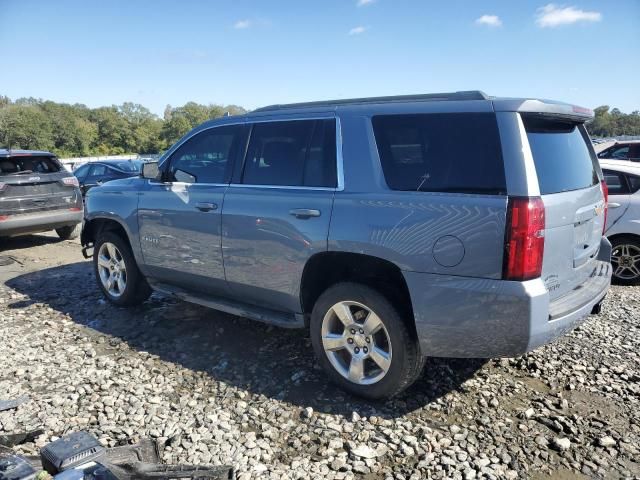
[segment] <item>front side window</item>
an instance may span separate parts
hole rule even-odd
[[[188,140],[171,155],[169,166],[166,176],[168,181],[192,183],[225,183],[229,180],[233,161],[242,140],[244,127],[240,125],[233,125],[214,128],[203,131]]]
[[[373,116],[372,123],[381,163],[387,185],[393,190],[493,194],[505,195],[506,191],[505,173],[495,113],[455,113],[451,114],[410,114]]]
[[[325,187],[332,188],[336,186],[336,146],[335,119],[319,120],[287,121],[258,123],[253,126],[244,168],[243,183],[253,185],[292,186]]]
[[[104,176],[107,171],[107,167],[103,165],[99,164],[98,165],[94,165],[91,170],[90,176],[95,177],[99,177]]]

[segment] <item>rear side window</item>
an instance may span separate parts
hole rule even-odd
[[[245,162],[243,180],[243,184],[258,185],[325,187],[336,188],[336,130],[334,118],[325,120],[309,120],[256,123],[253,128]]]
[[[456,113],[451,114],[383,115],[373,117],[372,122],[383,171],[388,187],[394,190],[496,194],[506,194],[505,175],[497,124],[495,115],[490,113]]]
[[[523,115],[523,120],[535,165],[541,194],[550,194],[581,189],[596,185],[599,181],[595,164],[596,160],[588,146],[589,139],[583,127],[574,123],[532,115]]]
[[[33,172],[34,173],[55,173],[60,171],[60,166],[54,158],[49,156],[36,156],[29,155],[25,156],[20,156],[4,158],[0,158],[0,174],[17,174]]]
[[[603,170],[604,179],[606,183],[608,188],[608,192],[610,195],[623,194],[629,193],[626,184],[625,179],[623,174],[613,171]]]

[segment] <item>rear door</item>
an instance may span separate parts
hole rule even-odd
[[[304,267],[309,257],[318,252],[326,251],[330,218],[336,184],[336,122],[333,117],[308,120],[271,121],[253,124],[243,170],[238,172],[225,197],[222,219],[223,229],[222,244],[226,277],[233,296],[246,302],[278,310],[296,312],[300,311],[299,288]]]
[[[50,210],[71,208],[76,206],[76,190],[72,184],[65,184],[62,179],[71,176],[53,156],[24,154],[0,158],[0,214],[22,214]]]
[[[540,193],[544,203],[546,226],[542,277],[552,300],[570,292],[587,280],[596,266],[596,259],[600,246],[604,223],[604,200],[600,179],[600,170],[584,126],[569,119],[535,114],[521,114],[536,170]]]

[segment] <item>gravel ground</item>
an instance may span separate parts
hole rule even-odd
[[[45,432],[36,442],[16,447],[22,453],[35,453],[38,447],[72,430],[87,429],[108,446],[135,442],[144,435],[158,440],[166,462],[235,464],[241,478],[416,479],[423,478],[640,478],[640,289],[613,286],[602,313],[557,342],[520,358],[496,360],[428,360],[422,380],[400,397],[385,403],[364,402],[330,386],[314,362],[311,345],[305,332],[278,329],[155,295],[141,307],[130,310],[116,308],[104,302],[94,281],[90,263],[81,258],[77,242],[58,242],[54,237],[40,235],[6,241],[0,248],[19,262],[0,268],[0,399],[29,395],[32,399],[15,410],[0,413],[0,434],[43,428]]]

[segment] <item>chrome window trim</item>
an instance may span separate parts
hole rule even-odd
[[[185,143],[197,135],[211,129],[229,126],[248,125],[259,123],[267,123],[291,121],[305,121],[329,119],[335,119],[336,135],[336,173],[337,187],[315,187],[288,185],[261,185],[230,183],[228,184],[214,184],[194,183],[200,185],[241,187],[256,188],[266,188],[297,189],[327,191],[344,191],[343,143],[342,132],[340,117],[333,112],[322,112],[312,116],[274,117],[267,119],[258,119],[244,118],[243,121],[213,125],[199,130],[172,147],[166,154],[166,157],[158,164],[160,168],[173,154],[178,149]],[[159,184],[172,184],[177,182],[159,182]]]
[[[224,187],[228,187],[230,185],[227,183],[205,183],[173,182],[163,182],[155,181],[151,179],[147,179],[148,185],[175,186],[185,186],[185,187],[193,185],[204,186]]]

